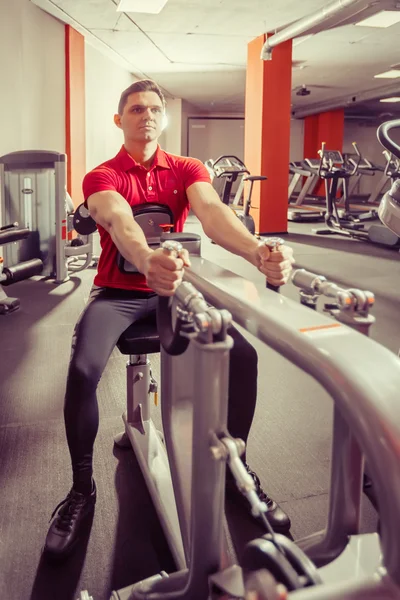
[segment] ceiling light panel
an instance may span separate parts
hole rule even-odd
[[[136,13],[140,13],[157,14],[161,12],[168,0],[120,0],[116,10],[119,12]]]
[[[400,22],[400,11],[382,11],[368,18],[363,20],[356,23],[356,26],[376,27],[381,28],[386,28]]]
[[[393,69],[382,73],[378,74],[374,76],[375,78],[392,79],[399,78],[400,76],[400,70],[398,69]]]

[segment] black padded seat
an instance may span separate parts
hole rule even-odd
[[[157,329],[156,314],[150,316],[137,321],[128,327],[121,335],[117,342],[117,346],[121,353],[125,355],[140,355],[156,353],[160,352],[160,343]]]

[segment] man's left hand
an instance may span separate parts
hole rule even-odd
[[[272,251],[265,244],[261,243],[256,250],[256,265],[259,271],[264,274],[267,278],[268,283],[275,286],[281,286],[288,282],[291,274],[294,261],[292,248],[283,244]]]

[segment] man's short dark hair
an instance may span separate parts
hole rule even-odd
[[[134,93],[148,91],[155,92],[159,97],[162,103],[164,110],[166,103],[165,98],[159,86],[154,81],[150,80],[140,80],[131,85],[127,89],[122,92],[119,103],[118,108],[118,114],[122,115],[123,111],[128,100],[129,95]]]

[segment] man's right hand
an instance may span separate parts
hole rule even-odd
[[[171,253],[161,248],[154,251],[149,251],[141,261],[140,270],[145,276],[147,280],[147,285],[157,293],[162,296],[173,296],[175,291],[182,281],[185,266],[190,266],[190,260],[187,250],[182,250],[177,258],[174,253]]]

